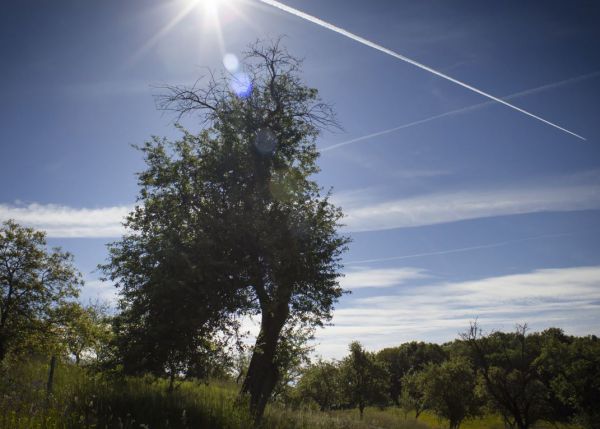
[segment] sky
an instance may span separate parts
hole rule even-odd
[[[258,0],[198,0],[146,0],[87,2],[76,0],[9,0],[0,4],[0,220],[10,219],[48,231],[49,244],[72,252],[87,282],[80,299],[114,299],[115,287],[100,281],[96,266],[107,259],[106,243],[117,240],[123,231],[120,222],[135,203],[138,188],[135,174],[144,168],[140,153],[132,147],[155,135],[178,138],[173,116],[157,110],[154,101],[161,84],[191,84],[209,69],[221,71],[226,53],[240,57],[249,42],[281,36],[291,54],[304,58],[303,79],[334,107],[343,130],[325,132],[318,138],[321,171],[315,179],[326,189],[333,187],[333,199],[345,212],[343,231],[352,237],[341,284],[351,292],[338,301],[331,325],[317,333],[315,354],[340,358],[354,339],[373,350],[413,340],[444,342],[455,338],[476,319],[485,330],[512,330],[517,323],[527,323],[533,331],[555,326],[575,335],[600,334],[600,25],[600,4],[593,1],[547,1],[543,2],[288,0],[282,2],[501,99],[585,138],[583,140],[370,46]],[[187,117],[182,124],[198,131],[198,118]]]

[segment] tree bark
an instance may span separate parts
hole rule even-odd
[[[52,355],[50,362],[49,368],[48,381],[47,379],[46,400],[48,404],[49,402],[52,394],[53,388],[54,374],[56,365],[56,359],[57,359],[55,355]]]
[[[6,339],[5,335],[0,331],[0,362],[2,362],[7,354]]]
[[[263,308],[261,320],[261,326],[259,334],[257,338],[254,350],[241,391],[243,393],[249,394],[250,398],[250,408],[256,422],[259,422],[263,414],[268,401],[279,378],[279,369],[276,362],[276,356],[280,333],[287,319],[289,312],[287,301],[278,305],[268,306],[272,308]]]

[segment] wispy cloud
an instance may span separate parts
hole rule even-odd
[[[554,234],[548,234],[526,237],[519,239],[508,240],[471,246],[418,253],[393,256],[389,257],[369,259],[349,261],[344,263],[345,266],[361,265],[373,263],[394,261],[408,259],[412,259],[431,256],[453,254],[500,247],[530,241],[554,238],[560,238],[574,235],[574,233],[558,233]]]
[[[328,146],[319,149],[322,152],[326,152],[352,144],[366,141],[384,135],[390,134],[404,129],[409,128],[447,117],[475,111],[494,104],[494,101],[483,102],[445,112],[390,128],[351,139]],[[535,94],[567,85],[576,83],[584,80],[600,76],[600,71],[594,72],[555,82],[522,91],[503,97],[504,101]]]
[[[570,211],[600,208],[600,188],[594,184],[584,185],[538,186],[526,186],[510,188],[471,190],[463,191],[449,191],[445,193],[434,193],[373,203],[373,194],[364,195],[354,192],[346,194],[341,193],[336,196],[335,202],[343,208],[346,216],[344,220],[347,230],[355,232],[419,226],[459,221],[478,218],[549,211]]]
[[[476,318],[487,329],[512,329],[516,323],[528,322],[535,330],[557,325],[577,334],[598,333],[600,306],[600,266],[580,267],[537,270],[527,273],[507,275],[460,282],[441,282],[418,286],[387,287],[388,294],[353,300],[348,306],[335,311],[332,325],[319,332],[317,340],[321,343],[317,351],[328,356],[340,356],[344,354],[348,343],[354,339],[374,348],[396,345],[402,342],[416,339],[432,341],[451,341]]]
[[[341,278],[340,283],[345,289],[354,290],[362,288],[383,288],[400,285],[415,279],[421,279],[429,277],[423,270],[416,268],[394,268],[392,269],[363,269],[351,271],[345,274],[345,277]]]
[[[22,224],[46,231],[49,237],[65,237],[70,238],[83,237],[87,238],[98,237],[119,237],[124,231],[122,221],[132,208],[127,206],[117,206],[101,208],[75,208],[61,205],[32,203],[27,205],[18,204],[14,205],[0,204],[0,221],[12,219]]]

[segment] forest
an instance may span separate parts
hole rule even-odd
[[[81,303],[77,298],[85,285],[70,253],[58,248],[48,249],[44,232],[9,220],[0,226],[0,428],[441,428],[600,428],[600,340],[594,336],[572,336],[555,327],[532,333],[526,325],[517,325],[513,332],[484,332],[475,320],[453,341],[441,345],[415,341],[371,352],[354,341],[341,361],[316,358],[310,342],[317,329],[325,328],[340,297],[345,293],[339,283],[350,238],[341,232],[342,210],[330,201],[331,192],[316,182],[318,152],[315,142],[321,130],[339,127],[331,106],[301,80],[301,63],[276,42],[251,44],[245,56],[248,80],[241,91],[226,75],[212,75],[192,86],[165,85],[156,99],[158,107],[177,116],[194,115],[203,127],[197,134],[177,125],[182,137],[174,141],[156,137],[137,147],[145,162],[145,170],[137,173],[139,192],[136,204],[124,222],[126,234],[108,245],[108,260],[97,262],[104,278],[119,289],[117,305],[100,302]],[[255,338],[248,337],[242,322],[251,317],[261,325]]]

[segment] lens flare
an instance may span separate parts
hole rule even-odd
[[[277,144],[278,140],[274,132],[267,128],[263,128],[257,131],[254,143],[257,150],[263,155],[272,155],[275,151]]]
[[[243,98],[247,98],[251,94],[253,87],[252,82],[250,78],[247,74],[242,72],[238,72],[233,75],[230,81],[230,88],[238,97]]]
[[[239,66],[239,61],[236,55],[235,55],[231,53],[228,53],[224,55],[223,60],[223,64],[228,71],[232,73],[234,73],[238,70]]]

